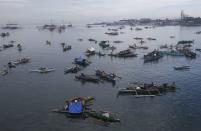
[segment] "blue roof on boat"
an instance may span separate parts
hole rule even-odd
[[[82,113],[83,109],[83,106],[81,102],[73,102],[69,104],[69,112],[72,113],[77,114],[78,113]]]

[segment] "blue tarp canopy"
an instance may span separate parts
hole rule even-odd
[[[75,114],[82,113],[83,109],[83,106],[81,102],[73,102],[69,104],[69,113]]]

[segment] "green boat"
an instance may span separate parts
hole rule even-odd
[[[116,117],[116,115],[110,113],[105,111],[89,111],[85,113],[89,114],[88,115],[88,116],[101,120],[105,122],[120,122],[120,119]]]
[[[163,55],[172,56],[184,56],[184,54],[177,51],[171,50],[173,51],[160,51]]]

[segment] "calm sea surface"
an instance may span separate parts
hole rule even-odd
[[[90,131],[105,131],[103,130],[115,131],[200,131],[201,127],[200,123],[201,117],[201,57],[199,51],[197,58],[192,60],[181,57],[165,57],[157,62],[151,63],[144,63],[143,59],[143,55],[157,48],[163,44],[176,44],[178,40],[195,40],[193,48],[201,48],[201,36],[194,33],[201,30],[201,27],[180,27],[176,26],[164,27],[157,27],[153,29],[144,29],[141,31],[129,30],[129,26],[120,31],[125,33],[118,36],[110,36],[103,34],[107,31],[107,27],[94,27],[89,29],[81,26],[76,26],[73,28],[69,28],[63,33],[44,31],[40,31],[34,26],[28,26],[23,29],[14,31],[10,31],[10,37],[0,38],[0,45],[9,43],[10,40],[14,40],[23,45],[23,51],[18,53],[17,46],[0,52],[0,67],[12,60],[24,57],[30,57],[32,62],[24,65],[19,65],[16,69],[12,69],[10,73],[4,77],[0,76],[0,130],[3,131]],[[73,59],[82,55],[85,50],[90,47],[94,47],[97,51],[101,50],[98,45],[88,41],[89,37],[98,40],[109,40],[111,44],[117,47],[117,51],[127,49],[128,45],[135,43],[134,37],[154,37],[158,41],[148,41],[143,45],[150,46],[149,50],[137,50],[138,57],[126,59],[112,58],[108,56],[103,57],[93,56],[88,59],[93,63],[84,69],[82,73],[94,74],[96,69],[101,69],[110,72],[114,72],[123,78],[114,86],[107,82],[98,84],[88,83],[82,83],[74,80],[74,74],[63,75],[64,68],[72,66]],[[97,99],[92,107],[97,110],[105,110],[116,113],[121,120],[121,123],[116,123],[106,126],[97,121],[91,119],[81,120],[77,120],[66,118],[65,115],[57,114],[51,112],[52,109],[60,107],[64,104],[64,100],[76,96],[93,96]],[[171,82],[175,81],[179,88],[176,92],[152,98],[136,98],[133,96],[125,96],[117,97],[118,90],[125,87],[131,82],[137,82],[135,81],[160,83],[167,82]],[[56,71],[46,74],[29,73],[29,69],[35,69],[43,66],[56,69]],[[183,65],[188,65],[192,68],[188,71],[174,71],[172,66],[180,66]],[[72,45],[72,50],[63,53],[60,42],[67,42],[67,44]],[[125,43],[117,44],[111,43],[114,40],[121,40]],[[51,41],[52,45],[46,45],[45,40]],[[177,38],[169,39],[173,34]],[[82,42],[78,41],[78,38],[83,38]],[[0,33],[6,31],[0,29]]]

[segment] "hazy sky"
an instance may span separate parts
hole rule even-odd
[[[187,13],[194,16],[201,16],[201,0],[0,0],[0,23],[7,22],[33,22],[31,23],[40,22],[46,22],[52,19],[54,23],[55,22],[67,22],[71,21],[73,23],[89,23],[99,21],[110,21],[127,18],[140,18],[144,17],[157,18],[163,18],[167,17],[171,18],[175,18],[179,17],[181,9]]]

